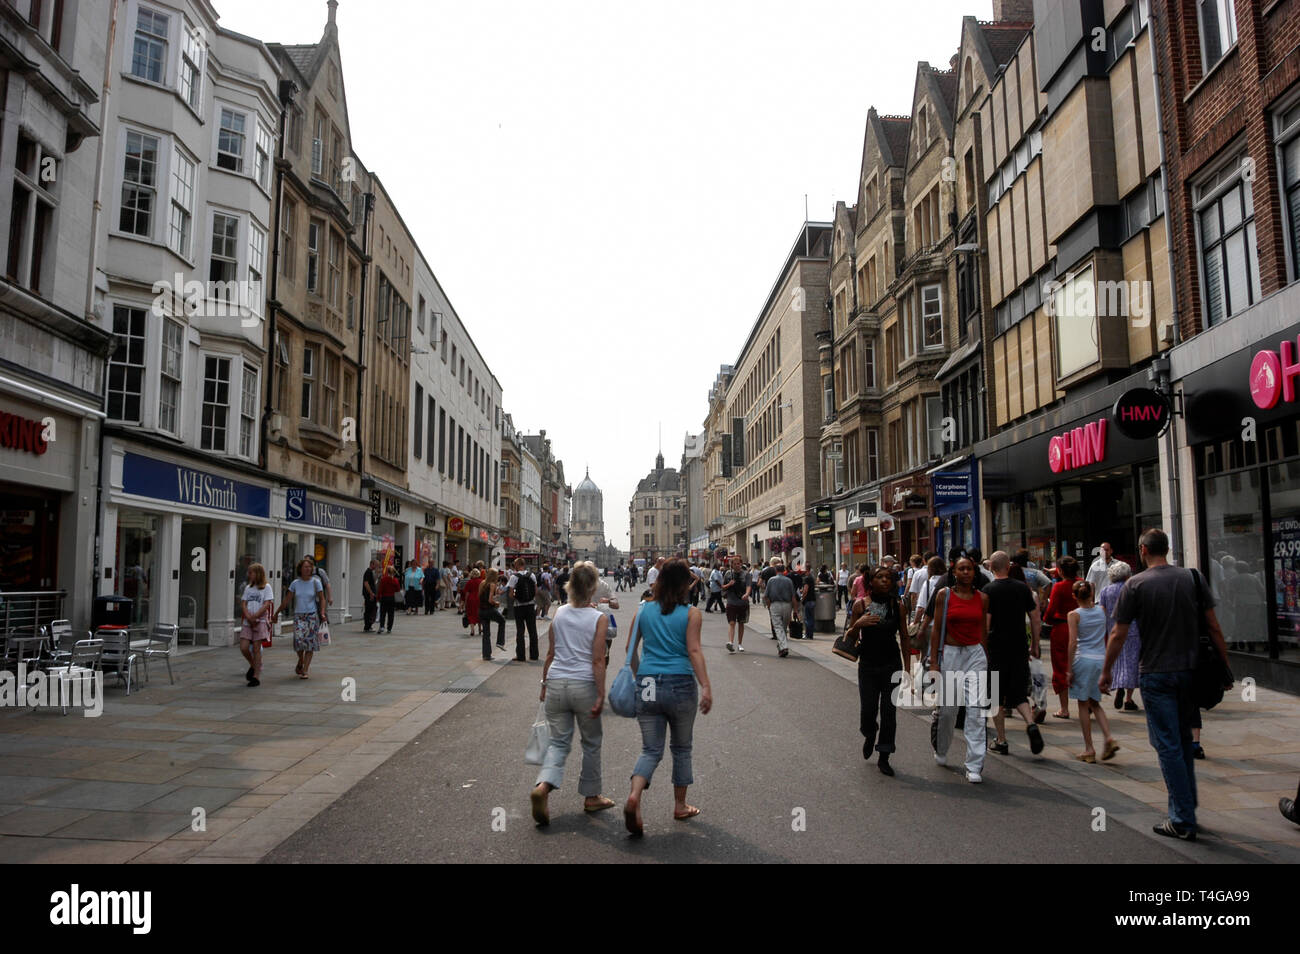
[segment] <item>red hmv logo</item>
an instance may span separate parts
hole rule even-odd
[[[1049,465],[1053,473],[1059,473],[1101,462],[1105,458],[1107,418],[1103,418],[1051,438],[1048,449]]]
[[[1294,343],[1284,339],[1279,345],[1280,354],[1270,350],[1259,351],[1253,359],[1250,371],[1249,386],[1253,401],[1260,409],[1272,409],[1281,400],[1289,403],[1295,400],[1295,379],[1300,373],[1300,361],[1296,360]]]

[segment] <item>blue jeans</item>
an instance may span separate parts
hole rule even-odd
[[[598,698],[594,681],[558,678],[547,680],[545,707],[550,741],[536,783],[546,782],[556,789],[561,787],[565,764],[571,750],[575,721],[580,734],[583,753],[578,791],[580,795],[591,797],[599,795],[601,787],[601,752],[603,729],[600,717],[591,717],[591,710]]]
[[[814,598],[811,594],[809,598],[803,605],[804,627],[804,637],[808,639],[812,639],[815,628],[815,616],[814,612],[815,606]]]
[[[1197,711],[1193,690],[1193,673],[1188,671],[1140,674],[1139,684],[1146,713],[1150,743],[1157,754],[1168,793],[1168,813],[1171,821],[1181,828],[1195,829],[1197,798],[1194,765],[1194,752],[1191,731]]]
[[[648,790],[654,771],[662,760],[667,732],[671,730],[670,748],[673,758],[673,786],[687,786],[693,783],[692,766],[692,749],[693,727],[698,706],[698,685],[693,674],[645,675],[638,676],[637,719],[641,729],[643,750],[631,774],[645,778]]]

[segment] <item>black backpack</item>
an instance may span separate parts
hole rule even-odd
[[[522,574],[517,578],[514,590],[514,599],[516,603],[528,603],[534,601],[536,594],[536,584],[531,574]]]

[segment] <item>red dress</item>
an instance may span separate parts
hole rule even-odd
[[[1045,614],[1043,619],[1056,621],[1050,631],[1050,653],[1052,665],[1052,682],[1053,690],[1058,693],[1065,692],[1069,687],[1065,676],[1069,668],[1068,651],[1069,642],[1068,613],[1078,607],[1078,603],[1072,591],[1075,580],[1061,580],[1053,585]]]
[[[480,622],[479,617],[479,596],[482,580],[475,578],[467,581],[464,590],[464,602],[466,614],[471,625],[476,625]]]

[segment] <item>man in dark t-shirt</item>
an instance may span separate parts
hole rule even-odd
[[[995,707],[996,742],[990,748],[997,754],[1009,754],[1005,731],[1004,709],[1015,709],[1025,721],[1031,750],[1035,755],[1042,751],[1043,741],[1026,693],[1030,676],[1028,658],[1031,653],[1037,658],[1040,651],[1036,640],[1031,648],[1028,633],[1038,631],[1039,617],[1036,601],[1027,584],[1009,578],[1010,557],[1005,551],[996,551],[989,560],[994,579],[985,586],[983,591],[988,597],[989,626],[988,646],[990,679],[997,677],[997,697],[989,700]],[[1026,630],[1027,616],[1031,629]]]
[[[377,614],[378,602],[378,595],[377,590],[378,582],[377,571],[379,567],[378,561],[372,559],[368,568],[363,575],[364,632],[371,632]]]
[[[1196,836],[1196,789],[1192,727],[1198,713],[1193,678],[1198,659],[1200,623],[1203,616],[1212,642],[1222,659],[1230,689],[1231,681],[1225,643],[1213,608],[1216,603],[1202,574],[1168,564],[1169,537],[1160,529],[1148,529],[1140,537],[1139,552],[1147,568],[1129,579],[1120,592],[1099,685],[1102,692],[1109,691],[1114,665],[1125,642],[1130,624],[1137,620],[1141,638],[1139,681],[1151,744],[1156,751],[1168,793],[1169,818],[1152,829],[1159,835],[1194,841]]]

